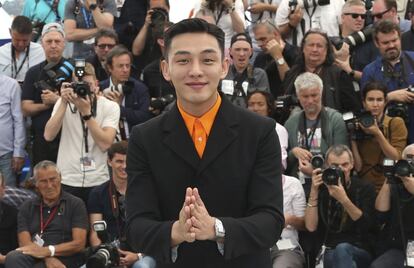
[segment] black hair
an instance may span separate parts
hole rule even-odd
[[[119,42],[118,36],[116,32],[112,29],[108,28],[102,28],[100,29],[99,29],[95,36],[95,46],[98,45],[99,38],[106,37],[114,39],[116,44],[120,43]]]
[[[33,29],[33,27],[31,21],[28,17],[24,16],[16,16],[13,21],[11,26],[11,30],[21,34],[31,34]]]
[[[381,20],[376,23],[375,23],[373,35],[376,42],[377,41],[378,43],[378,35],[379,33],[386,34],[393,33],[395,30],[398,34],[398,36],[401,36],[401,31],[399,25],[389,20],[385,19],[383,20]]]
[[[206,33],[216,38],[222,54],[222,58],[224,58],[224,42],[225,38],[224,33],[220,28],[215,25],[209,23],[202,19],[196,18],[192,18],[190,19],[186,19],[179,22],[173,25],[165,32],[164,37],[165,50],[164,55],[165,59],[168,60],[168,55],[172,40],[178,35],[188,33]]]
[[[128,146],[128,142],[124,141],[120,141],[120,142],[113,143],[110,148],[109,148],[107,152],[109,161],[110,160],[112,160],[115,155],[115,154],[119,154],[126,155],[127,153]]]
[[[363,98],[364,102],[366,98],[368,92],[374,90],[378,90],[382,92],[383,92],[384,96],[384,100],[387,96],[387,88],[385,84],[377,81],[371,81],[367,83],[363,89]]]
[[[169,0],[164,0],[165,4],[168,8],[169,9],[170,9],[170,5]],[[152,0],[148,0],[148,1],[147,5],[149,9],[150,6],[150,1]]]
[[[276,110],[274,103],[275,103],[274,98],[272,94],[268,92],[259,90],[255,90],[253,91],[248,93],[247,98],[247,103],[253,95],[257,93],[260,94],[265,97],[266,102],[268,110],[268,117],[269,117],[273,118],[274,114],[275,114]]]
[[[121,56],[126,54],[127,55],[128,55],[131,61],[131,65],[132,64],[133,58],[132,54],[125,46],[121,45],[118,45],[113,48],[113,49],[109,51],[106,57],[106,65],[112,67],[113,59],[115,57]]]

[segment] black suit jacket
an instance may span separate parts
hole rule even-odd
[[[284,222],[282,204],[283,198],[281,180],[281,152],[274,121],[234,106],[223,97],[222,102],[212,127],[202,159],[198,156],[191,138],[176,104],[171,111],[134,128],[130,138],[127,159],[128,184],[127,193],[127,238],[135,250],[156,257],[158,268],[169,267],[238,267],[271,267],[269,249],[279,238]],[[219,218],[223,223],[226,232],[224,257],[220,254],[215,241],[198,241],[180,244],[178,248],[178,258],[174,264],[171,259],[170,239],[172,224],[176,220],[183,205],[186,187],[198,187],[202,199],[211,216]]]

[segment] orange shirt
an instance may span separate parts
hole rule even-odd
[[[207,140],[209,135],[216,116],[221,103],[221,97],[217,94],[217,98],[216,102],[210,110],[200,117],[195,117],[185,112],[180,106],[178,102],[177,103],[178,108],[184,120],[186,126],[192,139],[198,154],[201,159],[207,142]]]

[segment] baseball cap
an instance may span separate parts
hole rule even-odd
[[[65,33],[63,28],[61,24],[54,22],[50,23],[49,23],[43,26],[42,33],[42,37],[46,34],[50,32],[51,32],[55,31],[61,33],[64,38],[65,38]]]
[[[243,40],[249,43],[252,48],[252,40],[250,36],[248,34],[244,33],[239,33],[234,35],[233,35],[231,39],[231,42],[230,47],[232,47],[234,43],[240,40]]]

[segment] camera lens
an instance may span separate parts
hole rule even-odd
[[[330,167],[326,169],[325,169],[322,174],[322,179],[325,184],[330,185],[338,185],[338,181],[339,179],[343,180],[344,178],[344,174],[341,168],[337,167]]]
[[[324,163],[324,159],[322,155],[318,154],[319,155],[314,155],[311,159],[311,164],[314,169],[318,168],[322,168]]]
[[[370,127],[375,124],[375,120],[371,113],[367,112],[364,113],[359,116],[359,121],[362,126],[366,128]]]
[[[406,160],[400,160],[395,164],[394,171],[395,175],[402,177],[409,176],[413,173],[412,171],[412,167],[410,163]]]

